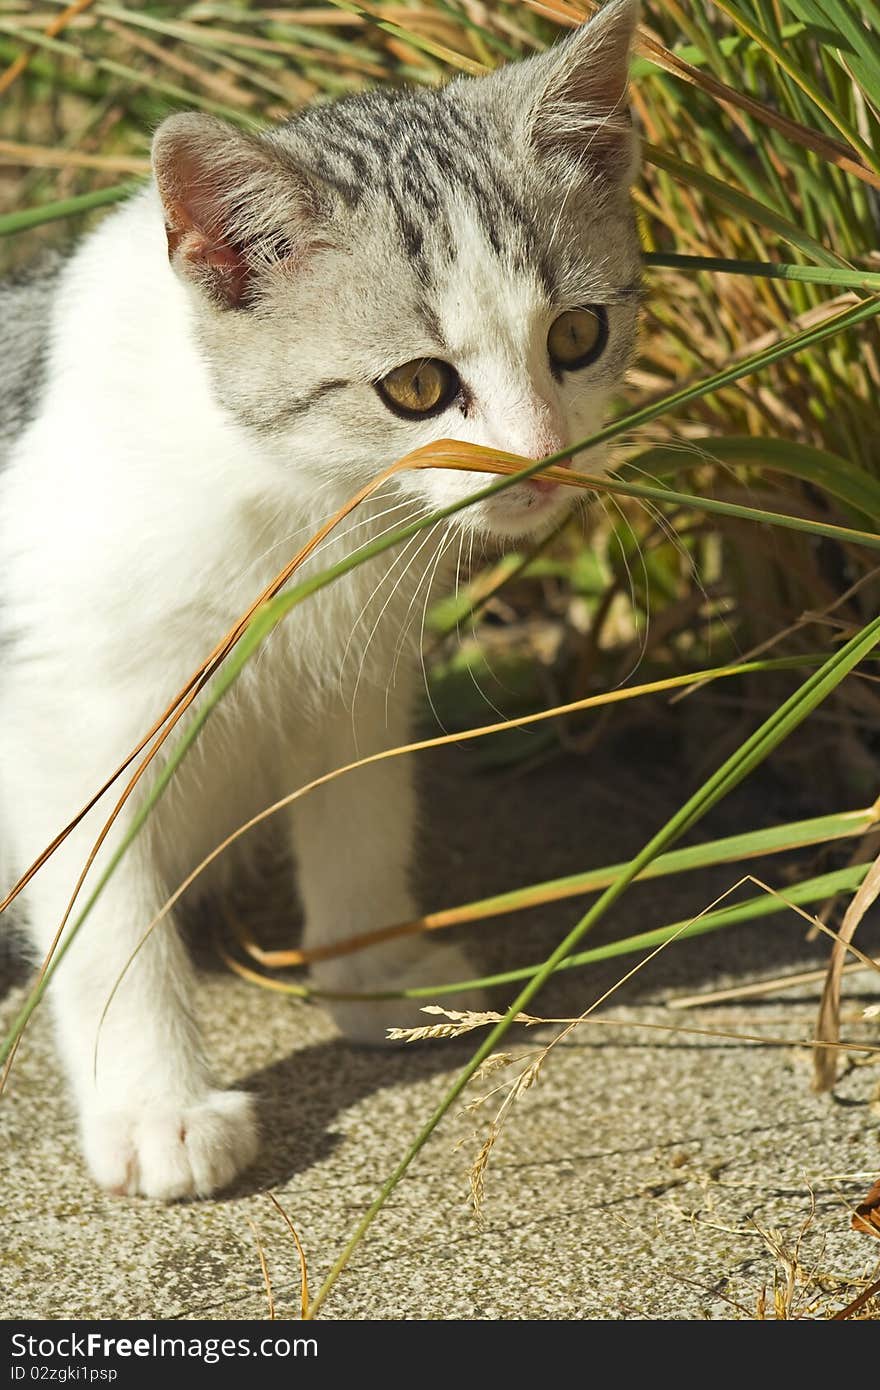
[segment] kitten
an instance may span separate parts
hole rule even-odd
[[[629,194],[638,154],[625,100],[637,0],[611,0],[593,21],[548,51],[479,80],[457,79],[441,90],[379,90],[308,109],[278,128],[252,136],[198,113],[170,116],[154,136],[152,185],[103,222],[59,270],[3,290],[5,461],[0,490],[4,659],[0,676],[0,839],[7,887],[133,746],[200,659],[296,548],[378,469],[429,441],[448,436],[540,458],[597,429],[627,366],[634,340],[640,259]],[[254,1159],[259,1142],[251,1097],[216,1087],[191,1013],[192,971],[173,923],[166,921],[136,958],[104,1020],[96,1072],[92,1062],[100,1013],[136,941],[172,887],[233,827],[283,793],[355,756],[406,741],[414,674],[399,649],[443,552],[469,533],[516,538],[551,526],[573,502],[569,489],[525,482],[354,572],[293,612],[225,698],[92,913],[51,987],[60,1051],[78,1101],[85,1154],[94,1177],[109,1190],[168,1199],[217,1191]],[[360,770],[297,804],[289,826],[309,947],[416,914],[408,880],[416,815],[409,759]],[[350,992],[473,977],[473,968],[454,946],[405,942],[326,962],[313,971],[317,987]],[[320,568],[384,530],[486,487],[485,474],[405,472],[350,518],[312,564]],[[99,806],[37,875],[25,898],[35,949],[45,951],[104,814]],[[350,1038],[377,1042],[402,1013],[396,1004],[336,1003],[332,1013]],[[230,855],[202,890],[222,891]]]

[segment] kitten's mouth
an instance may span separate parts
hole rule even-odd
[[[525,506],[530,510],[542,510],[549,506],[558,497],[562,490],[562,486],[556,482],[540,479],[532,479],[526,481],[523,486],[526,491]]]
[[[557,497],[563,489],[564,485],[549,479],[537,476],[526,480],[524,485],[530,492],[532,500],[529,505],[535,505],[539,497],[548,499]],[[566,459],[555,465],[559,468],[571,468],[571,459]]]
[[[508,536],[527,535],[536,527],[541,528],[553,524],[576,500],[576,490],[549,479],[537,477],[526,479],[490,500],[488,516],[491,529]],[[560,466],[569,466],[567,462]]]
[[[560,483],[547,479],[538,477],[526,480],[524,486],[530,491],[533,496],[542,497],[548,497],[556,494],[560,491],[562,486]]]

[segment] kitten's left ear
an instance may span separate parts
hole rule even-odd
[[[635,176],[638,160],[638,142],[632,124],[628,103],[629,70],[632,48],[641,8],[639,0],[608,0],[590,22],[582,26],[536,61],[548,64],[551,73],[534,108],[531,130],[532,146],[541,154],[567,154],[609,182],[628,187]]]

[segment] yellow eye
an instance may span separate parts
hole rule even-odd
[[[385,402],[394,412],[410,418],[425,416],[438,412],[450,403],[459,386],[458,374],[448,363],[434,359],[418,359],[397,367],[377,383],[377,389]]]
[[[593,306],[586,308],[566,311],[556,319],[549,330],[547,343],[550,359],[555,366],[568,371],[581,368],[598,359],[607,344],[608,332],[606,310],[601,306]]]

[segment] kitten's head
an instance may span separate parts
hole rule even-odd
[[[629,193],[638,155],[627,107],[627,71],[639,0],[610,0],[593,20],[542,55],[510,65],[483,79],[457,79],[441,90],[373,91],[329,105],[314,105],[283,127],[252,137],[201,114],[170,117],[156,133],[152,160],[165,214],[170,260],[192,291],[198,332],[218,397],[295,478],[334,475],[352,491],[384,467],[417,447],[448,436],[539,459],[596,430],[630,359],[635,329],[640,259]],[[571,504],[572,490],[529,481],[464,511],[461,520],[490,533],[516,535],[547,526]],[[402,473],[399,486],[428,508],[442,506],[478,491],[493,480],[486,474],[425,470]],[[601,467],[601,459],[581,457],[580,466]]]

